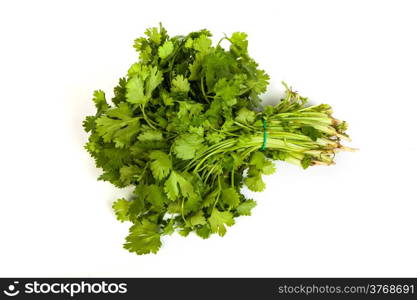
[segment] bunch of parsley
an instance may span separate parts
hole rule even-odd
[[[213,45],[210,32],[206,30],[197,31],[184,36],[169,37],[163,26],[146,30],[146,36],[135,40],[134,46],[139,54],[139,60],[130,67],[126,76],[120,79],[110,105],[102,90],[95,91],[93,100],[97,109],[96,115],[86,117],[83,126],[90,135],[85,147],[103,172],[99,179],[110,182],[118,187],[136,186],[130,199],[118,199],[112,206],[119,221],[128,221],[133,223],[124,246],[127,250],[139,254],[156,253],[161,245],[161,236],[171,234],[176,231],[185,237],[192,231],[204,239],[215,233],[224,236],[227,226],[233,225],[236,217],[249,215],[256,204],[254,200],[246,198],[240,191],[245,184],[251,191],[261,191],[266,187],[261,176],[275,172],[273,160],[281,160],[300,165],[304,168],[317,164],[332,164],[335,152],[347,148],[340,145],[340,139],[349,139],[345,132],[347,124],[333,118],[330,106],[326,105],[306,106],[308,100],[287,87],[285,97],[274,106],[260,107],[260,95],[266,91],[269,77],[248,54],[247,34],[237,32]],[[229,48],[225,49],[220,45],[222,41],[229,44]]]

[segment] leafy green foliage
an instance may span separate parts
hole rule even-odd
[[[172,163],[171,159],[169,155],[159,150],[153,150],[155,151],[150,152],[149,156],[152,161],[151,160],[150,166],[152,173],[155,178],[155,179],[160,180],[164,179],[168,175],[172,168]]]
[[[177,75],[172,81],[172,87],[171,91],[176,92],[180,92],[187,93],[190,89],[190,85],[187,79],[185,78],[181,75]]]
[[[195,156],[196,152],[203,148],[203,144],[204,139],[200,136],[196,134],[185,134],[180,136],[176,139],[176,140],[173,145],[173,150],[177,157],[186,160],[191,159]]]
[[[163,45],[158,48],[158,53],[160,58],[165,59],[173,52],[174,48],[174,46],[172,42],[170,41],[166,41]]]
[[[224,236],[228,227],[233,225],[237,217],[250,215],[257,202],[248,198],[240,191],[245,184],[250,190],[259,192],[265,189],[264,176],[275,172],[274,160],[288,161],[304,168],[317,164],[332,164],[335,150],[343,149],[338,140],[346,137],[347,123],[333,119],[329,105],[306,106],[307,98],[302,97],[286,86],[286,95],[274,106],[260,107],[260,95],[265,92],[268,85],[269,77],[248,54],[248,42],[246,33],[238,32],[224,38],[231,44],[227,50],[211,41],[211,33],[206,30],[192,32],[187,35],[169,37],[166,30],[161,26],[146,29],[145,36],[135,40],[134,46],[140,57],[119,81],[110,104],[101,90],[94,91],[93,101],[98,112],[94,115],[86,117],[82,126],[90,135],[85,147],[103,173],[99,178],[118,187],[135,186],[134,193],[127,199],[117,199],[112,206],[118,220],[133,223],[124,246],[128,251],[139,254],[156,253],[161,245],[161,236],[177,232],[185,237],[193,231],[204,240],[212,234]],[[264,141],[267,136],[265,151],[259,151]]]
[[[209,223],[211,228],[212,232],[217,233],[221,236],[224,236],[226,232],[226,226],[230,226],[234,224],[234,221],[233,214],[227,211],[220,211],[215,208],[214,208],[208,220]]]
[[[161,245],[159,228],[158,225],[153,223],[146,219],[141,222],[136,222],[130,229],[130,234],[126,238],[126,242],[124,246],[128,251],[133,252],[140,254],[156,253],[159,249]]]
[[[241,215],[248,216],[252,215],[251,214],[252,209],[256,206],[256,202],[253,200],[250,199],[246,201],[241,203],[237,208],[237,212]]]
[[[125,199],[122,198],[117,200],[113,203],[112,207],[116,215],[117,219],[121,221],[122,222],[127,221],[129,220],[128,216],[128,212],[131,204],[133,202],[130,202]]]

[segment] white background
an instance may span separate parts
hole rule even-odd
[[[417,38],[417,7],[414,1],[210,1],[2,1],[0,5],[0,139],[0,276],[417,276],[416,202],[417,142]],[[279,81],[284,80],[314,103],[322,102],[332,104],[336,117],[349,121],[352,140],[349,146],[361,149],[356,153],[343,153],[337,156],[337,165],[330,167],[314,167],[305,171],[279,162],[277,173],[267,178],[266,192],[250,194],[259,202],[252,216],[239,218],[224,238],[216,237],[205,240],[192,236],[185,238],[175,235],[163,238],[163,246],[157,255],[137,256],[121,248],[130,224],[117,222],[111,211],[112,201],[128,192],[95,180],[99,173],[83,147],[87,137],[80,126],[84,117],[95,112],[91,99],[93,89],[104,89],[110,98],[113,87],[137,57],[131,43],[148,27],[157,25],[161,20],[172,36],[204,28],[212,30],[215,40],[236,30],[249,33],[250,53],[271,76],[271,87],[265,98],[269,104],[277,100],[284,90]]]

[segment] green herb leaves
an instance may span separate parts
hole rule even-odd
[[[196,153],[201,149],[203,148],[203,146],[204,138],[198,135],[193,133],[194,134],[184,134],[179,136],[175,141],[173,145],[173,150],[177,157],[182,159],[187,160],[194,158]]]
[[[181,75],[179,75],[175,77],[172,82],[172,86],[171,91],[176,92],[180,92],[185,93],[189,92],[190,88],[190,84],[189,84],[188,80]]]
[[[211,228],[212,232],[217,233],[221,236],[224,236],[226,233],[226,226],[232,226],[234,223],[233,214],[227,211],[222,212],[214,208],[211,215],[208,220],[209,223]]]
[[[126,85],[127,92],[126,97],[128,102],[135,104],[139,104],[144,105],[151,99],[152,93],[155,89],[163,80],[161,72],[155,67],[148,68],[147,66],[140,66],[134,71],[134,75],[129,79]]]
[[[151,160],[150,167],[152,171],[152,173],[155,178],[155,179],[160,180],[164,179],[170,172],[172,168],[172,162],[169,155],[163,152],[158,150],[153,150],[155,151],[150,152],[149,156]]]
[[[158,54],[161,59],[165,59],[173,52],[174,48],[174,46],[172,42],[170,41],[168,41],[163,44],[163,45],[158,48]]]
[[[118,187],[135,186],[134,192],[129,197],[116,200],[112,205],[116,218],[122,222],[133,222],[124,247],[129,251],[138,254],[156,253],[161,246],[161,237],[176,232],[185,237],[192,232],[205,239],[212,234],[225,235],[228,227],[233,225],[237,217],[250,215],[257,202],[242,195],[241,188],[246,185],[251,191],[259,192],[265,189],[264,176],[275,172],[275,159],[296,164],[304,168],[317,164],[332,164],[335,151],[347,148],[340,145],[340,139],[346,139],[347,124],[332,118],[329,105],[306,106],[307,98],[302,97],[287,87],[285,97],[274,106],[267,106],[262,111],[260,94],[266,91],[269,77],[248,54],[248,42],[246,33],[238,32],[224,38],[230,45],[228,49],[212,43],[210,31],[202,30],[182,36],[169,37],[165,28],[147,28],[145,36],[135,40],[134,47],[138,52],[139,60],[133,64],[115,88],[111,106],[107,101],[104,92],[100,90],[94,92],[93,99],[97,112],[94,116],[86,116],[83,126],[89,137],[85,147],[103,173],[98,179],[110,182]],[[264,132],[267,136],[266,149],[260,150],[264,142]]]
[[[130,233],[126,238],[126,242],[124,246],[128,251],[133,252],[140,254],[157,253],[161,245],[159,227],[157,224],[151,222],[145,219],[143,221],[135,223],[130,229]]]

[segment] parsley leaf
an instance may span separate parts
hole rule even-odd
[[[172,42],[170,41],[166,41],[163,45],[159,47],[158,52],[160,58],[165,59],[173,52],[174,48],[174,46]]]
[[[122,222],[127,221],[129,220],[128,213],[131,202],[128,201],[123,198],[119,199],[113,203],[112,207],[116,215],[117,219],[121,221]]]
[[[181,92],[185,93],[189,92],[190,88],[190,84],[189,84],[188,80],[181,75],[178,75],[173,79],[172,84],[172,89],[170,89],[174,92]]]
[[[252,209],[256,206],[256,202],[255,201],[251,199],[241,203],[236,209],[239,214],[239,215],[250,216],[251,214]]]
[[[192,159],[196,154],[197,152],[198,151],[204,148],[203,143],[204,139],[200,136],[196,134],[186,134],[179,136],[175,141],[173,145],[173,150],[177,157],[186,160]]]
[[[134,135],[138,133],[139,127],[138,117],[132,117],[132,114],[127,104],[123,103],[117,108],[113,108],[107,111],[105,115],[102,116],[96,120],[97,129],[97,133],[102,137],[105,142],[110,142],[114,140],[116,147],[122,147],[129,143]]]
[[[224,236],[226,232],[226,225],[231,227],[234,223],[233,215],[229,212],[226,211],[222,212],[214,208],[211,215],[208,220],[208,221],[211,227],[211,229],[213,233],[217,233],[221,236]]]
[[[150,153],[150,157],[152,160],[150,166],[151,169],[153,174],[156,179],[160,180],[164,179],[168,175],[172,168],[172,163],[170,157],[165,153],[159,150],[155,150]]]
[[[129,229],[130,233],[126,238],[126,242],[123,247],[130,252],[134,252],[138,254],[156,253],[159,249],[161,245],[160,236],[158,225],[151,222],[145,219],[141,222],[136,223]]]

